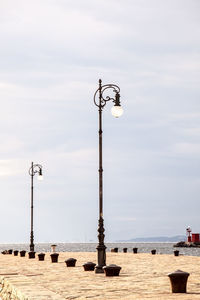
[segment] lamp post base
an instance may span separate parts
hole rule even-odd
[[[104,273],[103,267],[106,266],[106,247],[103,243],[103,245],[98,245],[96,249],[97,249],[98,263],[95,268],[95,273]]]
[[[34,246],[30,246],[30,252],[34,252]]]
[[[103,267],[102,266],[98,266],[98,264],[95,268],[95,273],[97,274],[104,273]]]
[[[106,266],[106,246],[104,244],[104,236],[105,238],[104,231],[104,221],[102,216],[100,216],[99,221],[99,225],[98,230],[99,234],[98,235],[99,243],[96,249],[97,249],[97,262],[98,262],[95,268],[95,273],[104,273],[103,267]]]
[[[30,251],[33,252],[34,250],[34,244],[30,244]]]
[[[30,251],[34,251],[34,237],[33,228],[32,230],[33,226],[32,223],[33,225],[33,221],[31,221],[31,226],[30,241]],[[33,218],[30,219],[33,220]]]

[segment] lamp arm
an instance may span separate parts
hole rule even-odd
[[[104,92],[108,90],[109,89],[111,89],[113,93],[117,94],[117,93],[119,94],[120,93],[120,89],[117,85],[111,84],[107,84],[102,86],[97,89],[94,95],[94,103],[97,107],[102,108],[106,105],[107,102],[111,100],[111,101],[115,102],[116,101],[115,98],[108,96],[104,96]],[[96,96],[98,92],[101,93],[101,104],[98,103],[96,99]],[[99,102],[99,97],[98,100]]]
[[[34,176],[36,173],[40,173],[42,169],[42,165],[38,164],[34,164],[34,165],[30,167],[29,171],[29,175],[32,176]]]

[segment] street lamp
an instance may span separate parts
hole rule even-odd
[[[102,85],[101,79],[99,79],[99,87],[96,91],[94,95],[94,101],[95,105],[99,108],[99,214],[98,235],[99,243],[97,247],[97,255],[98,263],[95,269],[95,273],[103,273],[103,268],[106,264],[106,247],[104,244],[104,237],[105,237],[104,233],[105,229],[104,230],[103,207],[103,179],[102,156],[102,111],[104,107],[108,101],[113,101],[114,105],[111,110],[112,115],[119,118],[123,114],[123,110],[120,104],[120,89],[117,85],[111,84]],[[114,98],[108,95],[106,96],[104,95],[109,91],[114,94]]]
[[[42,180],[43,179],[42,170],[42,166],[38,164],[33,164],[33,161],[29,170],[29,174],[31,177],[31,225],[30,242],[30,251],[34,251],[34,242],[33,225],[33,178],[36,173],[38,173],[38,180]]]

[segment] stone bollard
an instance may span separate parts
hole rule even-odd
[[[29,253],[28,251],[29,259],[34,259],[35,257],[35,253],[37,252],[31,251]]]
[[[118,248],[113,248],[112,247],[111,252],[113,252],[117,253],[118,252]]]
[[[69,267],[75,267],[76,262],[77,260],[73,258],[68,258],[70,259],[65,260],[66,266]]]
[[[40,261],[44,261],[45,255],[45,253],[39,253],[38,256],[38,260]]]
[[[179,250],[174,250],[174,256],[179,256]]]
[[[103,268],[104,272],[106,276],[119,276],[119,275],[121,268],[121,267],[114,264],[109,264],[111,265],[105,266]]]
[[[26,253],[26,252],[27,251],[23,250],[21,251],[20,252],[20,257],[25,257]]]
[[[152,249],[154,250],[151,250],[152,255],[155,255],[156,253],[156,249]]]
[[[137,254],[138,248],[133,248],[133,253]]]
[[[179,270],[176,271],[172,273],[169,273],[168,275],[170,279],[172,291],[172,293],[186,293],[187,280],[189,275],[190,275],[189,273]]]
[[[96,265],[96,264],[92,262],[88,262],[84,264],[83,263],[84,271],[94,271],[94,269]]]
[[[51,255],[50,253],[52,263],[57,263],[58,262],[58,258],[59,254],[57,253],[52,253]]]
[[[123,248],[123,252],[126,253],[127,253],[127,248]]]
[[[94,271],[94,269],[96,265],[96,264],[90,261],[84,264],[83,265],[84,271]]]
[[[14,256],[18,256],[19,251],[18,250],[14,250],[13,252]]]

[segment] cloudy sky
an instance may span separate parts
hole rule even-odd
[[[194,232],[200,232],[199,212],[200,208],[200,32],[200,0],[39,0],[0,0],[0,7],[0,150],[0,226],[1,230],[0,243],[13,242],[29,242],[30,230],[30,178],[28,171],[32,161],[43,165],[44,180],[40,182],[34,176],[34,226],[35,242],[97,241],[98,207],[98,110],[93,101],[93,96],[98,87],[99,78],[106,84],[111,83],[119,85],[121,92],[121,103],[125,112],[121,118],[115,119],[110,113],[112,103],[107,103],[103,114],[104,212],[106,241],[151,236],[185,234],[186,227],[190,225]]]

